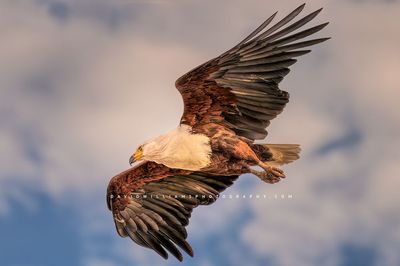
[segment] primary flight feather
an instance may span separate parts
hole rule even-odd
[[[142,162],[112,178],[107,189],[107,205],[112,212],[117,232],[122,237],[129,237],[139,245],[152,249],[167,260],[168,252],[182,262],[181,250],[193,257],[193,250],[186,240],[187,234],[185,227],[188,223],[192,211],[196,206],[211,204],[218,198],[219,193],[231,185],[241,174],[252,173],[265,182],[273,184],[285,176],[279,166],[299,159],[300,145],[290,144],[257,144],[253,141],[264,139],[267,135],[266,128],[272,119],[281,113],[289,99],[289,93],[280,89],[279,84],[289,72],[289,67],[296,62],[296,58],[310,52],[306,47],[323,42],[329,38],[303,39],[325,28],[328,23],[322,24],[302,30],[298,30],[318,15],[321,9],[292,22],[304,8],[304,3],[278,22],[269,27],[277,13],[273,15],[236,46],[219,56],[195,68],[176,81],[176,86],[184,101],[184,112],[178,127],[164,135],[151,139],[140,145],[128,161],[132,164],[137,161]],[[260,166],[263,171],[256,171],[251,166]]]

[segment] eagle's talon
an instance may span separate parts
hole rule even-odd
[[[263,172],[252,170],[251,173],[255,175],[261,179],[263,181],[270,184],[274,184],[280,181],[282,179],[277,175],[273,175],[275,174],[271,171],[261,171]]]
[[[280,178],[284,178],[286,177],[284,173],[280,168],[272,166],[267,163],[263,162],[261,162],[260,161],[259,166],[263,168],[265,172],[270,173],[274,176]]]
[[[280,169],[276,167],[270,167],[269,171],[275,176],[277,176],[281,178],[285,178],[286,177],[283,171],[283,170]]]

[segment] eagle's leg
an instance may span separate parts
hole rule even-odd
[[[285,176],[282,170],[276,167],[274,167],[260,161],[259,166],[263,168],[264,171],[258,171],[251,169],[250,172],[255,175],[257,176],[263,181],[267,183],[273,184],[278,182],[282,179],[280,178],[285,178]]]
[[[237,139],[226,141],[228,140],[220,141],[219,139],[217,143],[223,147],[225,151],[230,151],[233,157],[246,162],[250,165],[255,166],[259,166],[265,171],[256,171],[252,169],[247,169],[253,174],[257,176],[262,180],[268,183],[274,183],[278,182],[282,178],[286,178],[282,170],[269,164],[268,161],[263,161],[263,158],[259,158],[255,152],[250,146],[249,144],[241,140]]]
[[[275,177],[272,173],[264,171],[258,171],[251,169],[250,168],[250,173],[254,174],[255,175],[261,179],[263,181],[267,183],[272,184],[276,183],[280,181],[280,178],[276,176]]]
[[[266,172],[268,172],[275,176],[279,177],[280,178],[285,178],[286,176],[284,174],[283,170],[280,169],[280,168],[272,166],[266,162],[259,162],[258,165]]]
[[[273,184],[278,182],[282,179],[280,178],[285,178],[285,176],[282,170],[276,167],[274,167],[264,162],[259,162],[258,165],[265,171],[258,171],[251,169],[250,168],[250,173],[251,173],[257,176],[263,181],[267,183]]]

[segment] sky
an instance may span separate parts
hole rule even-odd
[[[111,177],[129,167],[128,158],[140,143],[177,126],[184,106],[174,86],[175,80],[194,67],[220,54],[233,46],[277,10],[280,18],[302,3],[294,0],[266,1],[256,0],[244,1],[85,0],[2,0],[0,5],[0,262],[6,266],[28,266],[67,265],[90,266],[145,265],[194,265],[349,266],[400,265],[400,195],[398,190],[400,183],[400,90],[400,62],[398,26],[400,22],[400,0],[361,0],[309,1],[303,14],[325,7],[313,23],[330,21],[330,25],[317,36],[333,38],[327,42],[314,47],[312,53],[302,57],[282,83],[281,88],[291,93],[291,100],[284,112],[269,125],[267,143],[299,143],[302,147],[301,159],[283,168],[288,178],[275,185],[264,184],[254,176],[244,175],[213,205],[195,209],[188,227],[189,240],[195,251],[194,259],[186,256],[182,264],[171,258],[167,262],[154,253],[118,236],[105,201],[106,186]],[[235,199],[235,194],[247,197]],[[258,199],[254,195],[267,195]]]

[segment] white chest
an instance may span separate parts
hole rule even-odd
[[[157,162],[158,163],[163,164],[169,167],[174,168],[196,171],[208,166],[210,163],[211,148],[209,139],[207,136],[200,134],[191,134],[189,126],[181,126],[176,129],[164,135],[158,137],[148,142],[144,147],[144,159]]]

